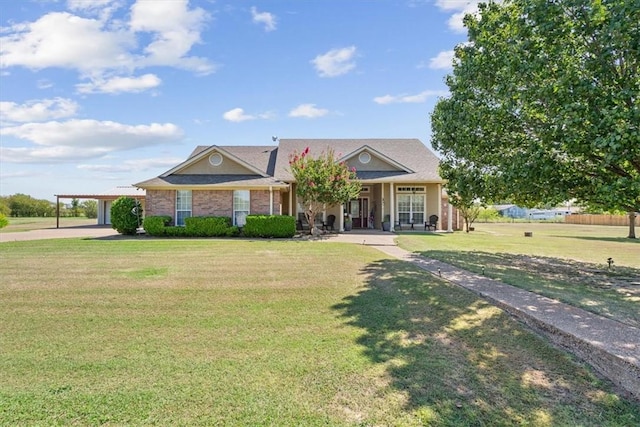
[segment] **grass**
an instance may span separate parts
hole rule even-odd
[[[626,228],[556,224],[533,223],[529,224],[477,224],[476,231],[469,233],[460,232],[444,235],[403,233],[397,240],[402,247],[474,272],[498,279],[504,282],[640,328],[640,241],[617,236],[625,235]],[[606,261],[608,257],[614,258],[614,268],[610,270]],[[533,237],[524,237],[524,231],[533,231]]]
[[[488,223],[474,224],[476,230],[470,233],[458,232],[451,234],[435,234],[408,232],[400,234],[399,242],[405,249],[422,251],[429,249],[459,251],[482,251],[490,253],[506,253],[532,255],[565,259],[597,264],[606,268],[607,258],[612,257],[616,265],[636,268],[640,268],[640,239],[627,239],[628,227],[581,225],[537,222],[539,223]],[[533,233],[533,237],[524,237],[525,230]],[[640,228],[635,232],[640,234]],[[418,236],[431,236],[427,238]]]
[[[637,425],[640,421],[640,405],[615,393],[610,384],[476,296],[366,246],[316,242],[192,240],[102,240],[62,239],[25,242],[8,242],[0,245],[0,368],[0,425],[291,425],[324,426],[387,425],[391,426],[562,425],[611,426]]]

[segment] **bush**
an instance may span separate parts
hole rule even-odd
[[[6,217],[3,213],[0,213],[0,229],[6,227],[9,223],[8,219]]]
[[[232,222],[230,217],[190,217],[185,219],[185,226],[187,235],[197,237],[230,237],[239,235],[238,227],[232,226]]]
[[[246,223],[242,230],[242,234],[247,237],[278,238],[289,238],[294,236],[296,231],[296,225],[295,218],[291,216],[271,215],[248,215],[246,218]]]
[[[181,226],[170,226],[164,228],[164,232],[166,236],[173,237],[186,237],[188,236],[186,228]]]
[[[111,216],[112,228],[118,231],[118,233],[128,235],[135,235],[138,227],[139,227],[139,221],[142,217],[142,209],[138,201],[129,197],[120,197],[111,205]]]
[[[145,218],[143,222],[143,227],[146,233],[153,236],[162,236],[166,234],[166,227],[171,223],[172,219],[170,216],[151,216]]]

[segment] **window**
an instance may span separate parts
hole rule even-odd
[[[185,218],[191,217],[192,213],[192,190],[176,190],[176,220],[175,222],[177,226],[185,226]]]
[[[399,194],[397,197],[397,205],[398,219],[401,224],[412,224],[410,223],[419,224],[424,223],[425,213],[425,194]]]
[[[362,164],[366,164],[370,162],[371,160],[371,156],[369,153],[365,152],[361,152],[359,155],[359,160]]]
[[[222,155],[218,153],[214,153],[209,156],[209,161],[212,166],[219,166],[222,164],[223,160],[223,159]]]
[[[234,225],[239,227],[243,227],[246,222],[246,217],[250,212],[250,190],[235,190],[233,197],[233,217]]]

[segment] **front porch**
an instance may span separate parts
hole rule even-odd
[[[316,216],[316,220],[318,224],[326,223],[329,216],[334,215],[336,219],[334,229],[338,231],[352,230],[417,231],[425,231],[425,223],[431,215],[436,215],[438,220],[433,231],[453,231],[453,219],[452,208],[443,192],[440,183],[405,183],[363,182],[362,190],[359,196],[345,204],[327,208]],[[298,219],[300,214],[305,210],[295,195],[295,183],[290,186],[289,191],[282,194],[282,214],[291,215]]]

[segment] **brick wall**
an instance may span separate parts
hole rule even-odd
[[[151,190],[147,190],[145,200],[146,207],[145,216],[150,216],[167,215],[174,218],[175,214],[175,191]]]
[[[192,216],[226,216],[231,217],[233,213],[233,191],[229,190],[194,190],[192,193]],[[146,216],[167,215],[173,218],[175,217],[175,204],[176,190],[147,190],[146,195]],[[251,214],[269,214],[269,207],[270,195],[268,190],[252,190],[250,196],[250,204]],[[280,209],[281,195],[279,191],[273,191],[273,213],[277,215]]]
[[[233,191],[229,190],[197,190],[192,192],[192,216],[223,216],[232,217],[233,209]]]
[[[250,197],[250,206],[251,214],[263,214],[268,215],[270,212],[269,204],[270,200],[270,192],[267,190],[252,190]],[[278,215],[280,211],[280,200],[281,196],[280,191],[273,191],[273,214]]]

